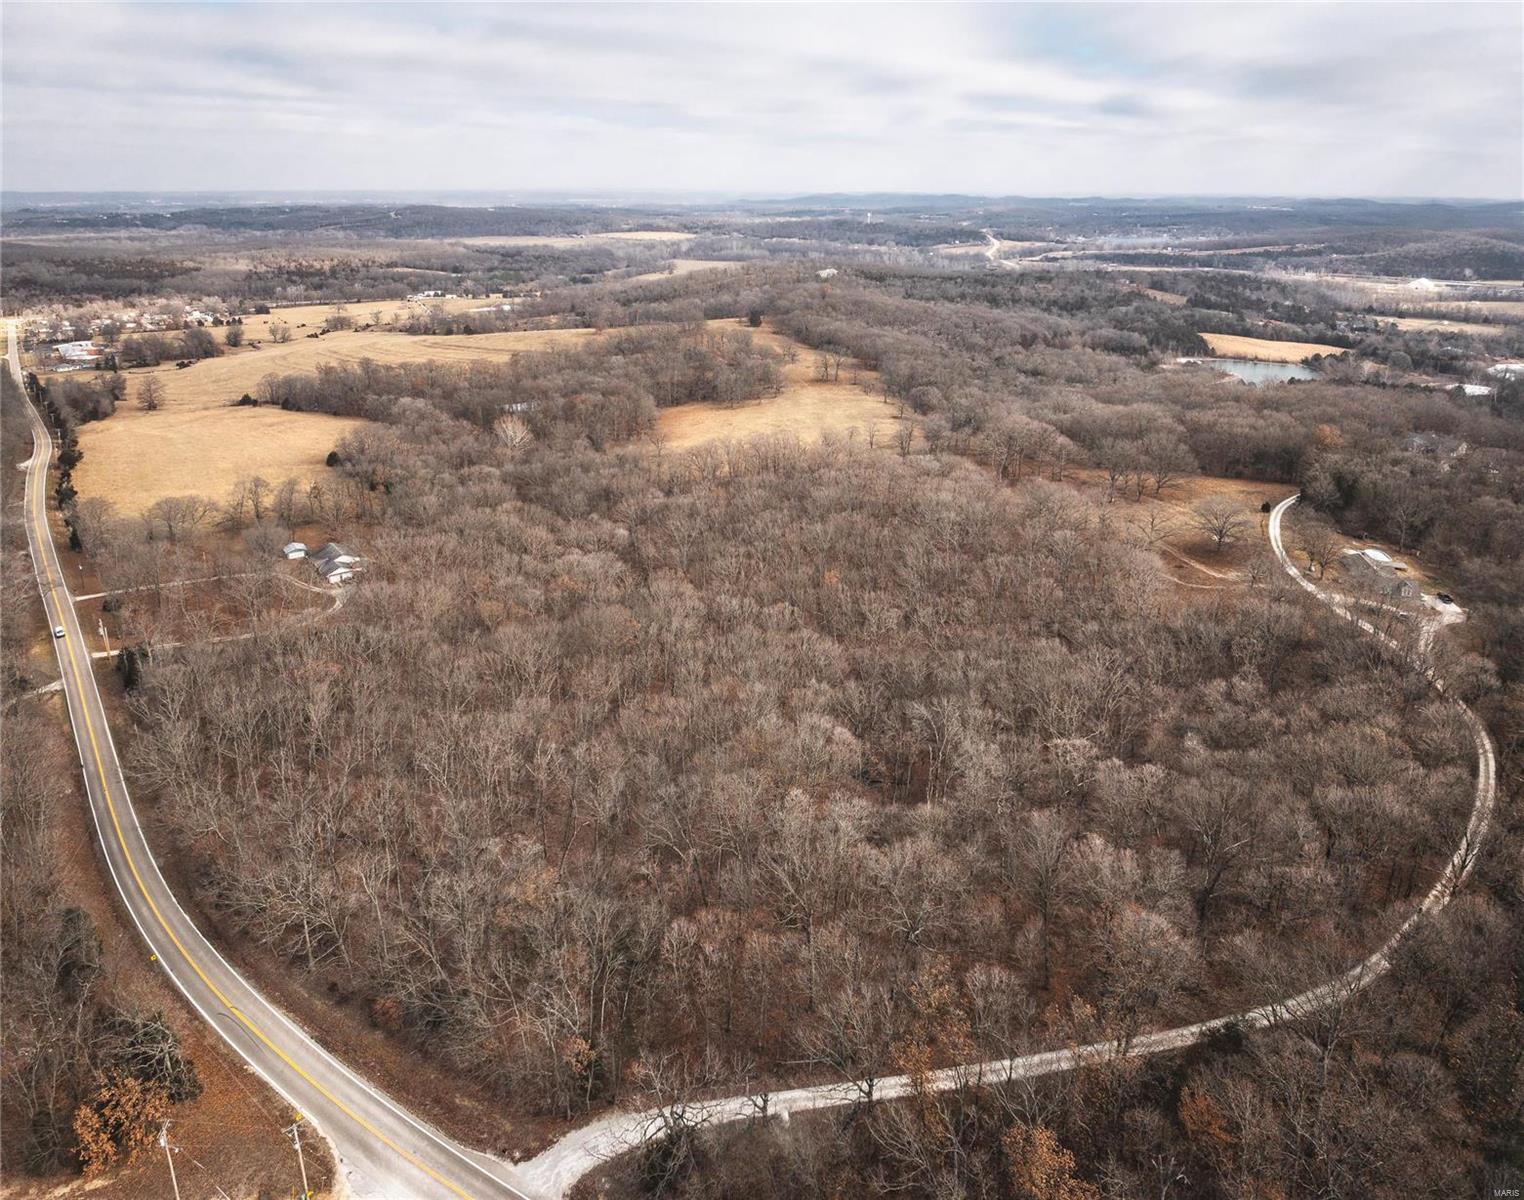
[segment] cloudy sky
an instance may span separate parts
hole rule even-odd
[[[3,171],[6,190],[460,190],[759,193],[891,190],[1041,195],[1173,193],[1521,197],[1522,5],[1494,4],[773,5],[769,6],[82,4],[9,3],[3,9]]]

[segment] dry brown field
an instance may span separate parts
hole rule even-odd
[[[330,303],[285,306],[274,309],[271,313],[245,316],[243,320],[246,340],[268,342],[270,324],[283,323],[292,328],[294,339],[320,328],[328,317],[341,312],[360,324],[372,323],[377,313],[382,323],[393,323],[435,306],[454,313],[502,303],[500,299],[456,297],[413,302],[402,299],[382,299],[360,300],[338,304]],[[214,336],[221,337],[221,331],[213,330]]]
[[[671,242],[692,240],[697,234],[677,231],[616,231],[579,235],[506,235],[500,236],[486,235],[443,239],[453,243],[489,246],[542,246],[556,248],[567,248],[610,241],[655,242]]]
[[[1345,348],[1321,344],[1271,340],[1227,334],[1202,333],[1201,336],[1215,355],[1278,362],[1300,362],[1314,355],[1337,355],[1347,353]]]
[[[161,498],[178,495],[203,495],[223,503],[239,479],[256,474],[275,485],[290,477],[307,482],[326,472],[325,458],[344,435],[366,423],[360,419],[259,408],[168,406],[151,414],[128,404],[108,419],[79,427],[79,441],[83,456],[72,477],[80,497],[100,497],[111,501],[121,515],[139,514]]]
[[[672,260],[672,270],[651,272],[629,277],[619,282],[627,283],[642,282],[661,279],[676,275],[684,275],[699,271],[713,269],[738,269],[742,264],[736,261],[691,259],[676,258]]]
[[[864,388],[877,376],[851,364],[843,364],[840,381],[823,382],[818,379],[816,354],[771,329],[750,330],[757,344],[785,353],[793,349],[796,361],[784,364],[785,385],[780,395],[734,407],[705,404],[684,405],[662,410],[658,417],[658,434],[667,449],[682,450],[715,440],[740,440],[761,435],[790,434],[811,442],[826,433],[867,438],[870,428],[875,432],[877,444],[886,447],[893,445],[899,423],[897,408]],[[709,321],[711,328],[733,330],[739,327],[734,320]]]
[[[1141,293],[1161,302],[1174,306],[1185,306],[1189,299],[1183,294],[1144,287],[1140,289]]]
[[[328,451],[363,420],[231,405],[245,392],[254,392],[265,374],[308,373],[323,365],[372,360],[385,363],[421,361],[466,362],[509,358],[522,352],[574,346],[600,335],[589,329],[568,329],[457,336],[412,336],[386,331],[343,332],[238,350],[180,371],[171,364],[128,372],[129,400],[109,419],[80,427],[83,458],[73,477],[81,495],[107,498],[124,514],[139,513],[164,496],[198,494],[222,501],[240,478],[258,474],[274,484],[291,477],[306,481],[321,476]],[[785,386],[780,395],[740,406],[688,405],[661,411],[657,430],[666,447],[679,450],[709,441],[787,432],[811,441],[828,432],[867,438],[871,427],[879,445],[893,445],[899,418],[897,408],[865,389],[873,374],[848,362],[836,382],[819,381],[816,354],[770,329],[750,331],[759,343],[795,358],[784,366]],[[163,408],[145,413],[136,402],[142,378],[158,377],[164,385]],[[710,327],[732,330],[745,327],[722,319]],[[326,315],[332,306],[308,306]]]
[[[1395,324],[1400,330],[1413,331],[1453,332],[1485,337],[1494,336],[1517,331],[1513,327],[1495,324],[1485,324],[1425,317],[1383,317],[1379,319]]]
[[[354,363],[367,359],[388,364],[429,360],[465,363],[481,359],[507,359],[525,351],[549,349],[576,344],[594,335],[589,329],[539,330],[471,335],[410,335],[383,330],[340,331],[313,340],[298,333],[284,345],[266,342],[258,348],[245,347],[181,370],[169,363],[128,372],[130,405],[134,402],[141,379],[150,373],[162,379],[166,409],[178,406],[204,408],[231,403],[247,392],[252,393],[264,375],[314,372],[319,365]]]

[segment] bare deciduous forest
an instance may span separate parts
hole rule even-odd
[[[197,511],[266,571],[283,539],[311,523],[355,528],[369,563],[346,603],[319,622],[263,625],[255,638],[149,653],[128,688],[130,778],[204,910],[416,1053],[519,1111],[565,1122],[653,1099],[903,1072],[1137,1034],[1250,1006],[1338,974],[1391,934],[1452,852],[1472,804],[1474,752],[1465,728],[1416,671],[1311,604],[1279,570],[1252,566],[1243,587],[1190,592],[1171,581],[1130,517],[1196,475],[1284,484],[1345,534],[1386,539],[1462,589],[1470,620],[1438,647],[1443,673],[1498,737],[1505,792],[1516,791],[1524,759],[1524,391],[1509,379],[1484,398],[1408,385],[1415,366],[1459,379],[1476,339],[1340,327],[1339,307],[1309,287],[1213,272],[1190,282],[1094,271],[988,273],[877,261],[830,278],[788,261],[651,281],[556,286],[483,327],[603,329],[577,350],[526,353],[505,364],[361,366],[270,378],[250,402],[371,419],[334,448],[329,481],[275,501],[276,481]],[[1221,1037],[1178,1056],[1107,1060],[1065,1077],[954,1092],[755,1129],[674,1128],[613,1182],[616,1189],[684,1196],[1240,1197],[1453,1195],[1518,1165],[1524,1046],[1519,824],[1508,806],[1465,894],[1406,943],[1389,979],[1301,1025]],[[903,416],[904,439],[772,437],[669,453],[653,435],[658,410],[689,403],[762,404],[783,386],[779,357],[745,332],[766,325]],[[1260,329],[1272,320],[1279,337],[1349,347],[1370,372],[1327,361],[1315,382],[1244,388],[1169,361],[1204,351],[1200,332]],[[83,554],[118,586],[135,586],[179,542],[161,513],[132,522],[62,495]],[[51,412],[64,435],[115,406],[112,378],[49,385]],[[1254,514],[1210,514],[1195,516],[1217,548],[1263,538]],[[1423,430],[1468,444],[1453,462],[1405,444]],[[1160,285],[1185,288],[1184,305],[1150,297]]]

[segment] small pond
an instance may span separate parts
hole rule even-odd
[[[1244,382],[1256,385],[1271,382],[1281,382],[1295,380],[1310,380],[1318,377],[1317,372],[1300,363],[1272,362],[1228,357],[1187,358],[1180,361],[1204,365],[1231,375]]]

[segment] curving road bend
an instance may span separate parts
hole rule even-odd
[[[1377,950],[1343,974],[1299,994],[1245,1011],[1174,1029],[1138,1036],[1123,1045],[1113,1041],[943,1069],[931,1075],[931,1090],[944,1091],[971,1084],[992,1084],[1062,1072],[1114,1055],[1143,1056],[1185,1048],[1230,1025],[1250,1030],[1307,1016],[1362,991],[1389,970],[1391,954],[1417,922],[1446,905],[1469,873],[1490,826],[1496,798],[1496,751],[1485,724],[1462,702],[1452,697],[1472,734],[1478,758],[1475,798],[1466,831],[1440,877],[1407,919]],[[583,1176],[607,1160],[659,1136],[663,1129],[659,1110],[614,1115],[575,1130],[521,1166],[525,1182],[546,1195],[562,1196]],[[791,1114],[907,1095],[912,1085],[908,1076],[894,1076],[869,1084],[859,1081],[687,1103],[684,1107],[689,1121],[716,1124],[774,1115],[787,1120]],[[1355,613],[1340,597],[1321,591],[1302,575],[1286,555],[1280,528],[1285,513],[1300,498],[1294,495],[1281,502],[1271,513],[1268,531],[1272,549],[1284,569],[1318,600],[1401,654],[1400,644]],[[1446,688],[1426,664],[1418,664],[1441,695]]]
[[[349,1069],[273,1005],[220,956],[176,901],[148,846],[125,783],[85,641],[47,521],[47,476],[54,449],[50,433],[34,406],[28,405],[33,431],[33,454],[27,465],[25,518],[28,541],[48,626],[62,627],[66,635],[54,643],[91,811],[105,861],[124,904],[156,961],[194,1008],[232,1048],[331,1143],[339,1163],[342,1191],[362,1200],[529,1200],[513,1167],[462,1147],[429,1127]],[[23,381],[14,324],[8,334],[7,365],[18,382]]]

